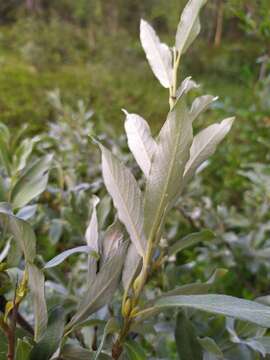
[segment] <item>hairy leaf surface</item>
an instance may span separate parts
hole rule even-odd
[[[155,31],[145,20],[141,20],[140,27],[140,38],[142,46],[146,54],[147,59],[151,67],[154,74],[160,82],[165,88],[169,88],[172,84],[172,56],[171,52],[169,48],[166,44],[160,42],[160,40]]]
[[[146,177],[147,178],[149,174],[151,166],[151,162],[156,148],[156,143],[151,134],[150,128],[147,122],[140,116],[136,114],[130,114],[126,112],[125,129],[127,135],[128,143],[129,148],[133,154],[138,164]]]
[[[151,170],[146,184],[145,199],[145,231],[147,238],[153,237],[162,222],[166,209],[170,206],[176,195],[180,186],[178,181],[181,181],[186,163],[188,160],[190,148],[192,141],[192,124],[189,118],[185,102],[185,95],[190,87],[186,86],[174,109],[169,113],[167,119],[160,132],[157,142],[157,149],[154,155]]]
[[[215,152],[218,144],[221,142],[230,130],[234,120],[234,118],[228,118],[219,123],[213,124],[204,129],[195,136],[192,145],[190,149],[190,157],[185,167],[184,178],[184,185],[193,176],[197,168]]]
[[[181,55],[185,52],[198,35],[200,31],[199,13],[202,7],[208,0],[189,0],[181,15],[180,22],[179,22],[176,34],[176,41],[175,46]]]
[[[118,212],[119,219],[125,226],[127,231],[139,254],[143,256],[145,252],[146,242],[143,227],[143,208],[141,191],[132,173],[107,149],[103,146],[99,145],[102,152],[102,172],[105,185],[113,200],[114,205]]]
[[[117,251],[114,256],[109,259],[103,266],[100,271],[95,278],[91,280],[88,286],[86,293],[80,303],[77,311],[67,326],[67,329],[71,329],[75,325],[77,325],[85,320],[93,313],[111,301],[112,297],[118,286],[120,276],[124,261],[126,250],[126,243],[122,243]]]

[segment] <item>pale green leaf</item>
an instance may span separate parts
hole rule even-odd
[[[188,37],[182,51],[181,50],[181,54],[183,54],[187,51],[199,34],[201,30],[201,26],[199,17],[198,16],[195,20],[195,21]]]
[[[214,239],[215,238],[215,234],[211,231],[206,229],[199,232],[193,233],[190,234],[186,236],[172,245],[169,249],[169,256],[170,256],[179,252],[191,246],[193,246],[201,242],[209,241]]]
[[[99,254],[100,249],[99,248],[99,237],[98,226],[97,211],[96,209],[99,202],[99,198],[98,197],[94,195],[92,201],[92,208],[93,206],[91,217],[85,235],[86,242],[88,246],[98,254]],[[90,279],[96,276],[97,268],[97,261],[94,257],[89,254],[88,261],[88,275],[89,279]]]
[[[163,308],[176,307],[182,307],[191,308],[204,311],[211,313],[218,314],[231,317],[242,320],[251,322],[260,326],[270,328],[270,308],[257,302],[224,295],[211,294],[209,295],[183,295],[165,297],[157,300],[155,307]]]
[[[180,21],[177,28],[175,46],[179,53],[182,54],[185,52],[198,35],[200,31],[199,13],[204,4],[208,1],[206,0],[189,0],[183,11],[181,15]]]
[[[105,232],[102,243],[102,262],[104,262],[110,258],[117,250],[118,249],[121,242],[123,242],[124,238],[124,230],[122,224],[118,221],[116,221],[108,227]]]
[[[118,212],[119,220],[124,224],[132,242],[133,242],[138,252],[143,257],[145,253],[146,241],[143,229],[143,212],[142,195],[137,183],[133,175],[110,151],[100,144],[100,148],[102,152],[102,172],[105,185],[113,200],[114,205]]]
[[[19,208],[24,206],[44,191],[47,185],[48,179],[48,172],[51,165],[52,160],[53,156],[49,154],[38,160],[34,164],[27,168],[19,178],[13,187],[11,194],[11,201],[14,208]]]
[[[213,274],[208,281],[203,283],[199,282],[198,282],[187,284],[177,287],[162,294],[160,297],[165,297],[177,295],[191,295],[204,294],[208,293],[215,283],[227,273],[227,269],[217,269]]]
[[[29,205],[22,208],[16,213],[16,217],[20,218],[21,219],[26,221],[28,220],[35,215],[37,209],[37,205],[36,204],[34,205]]]
[[[46,330],[48,317],[47,313],[47,309],[45,297],[44,274],[33,264],[27,262],[26,267],[29,277],[29,284],[30,292],[34,309],[34,320],[35,318],[34,333],[35,341],[38,342],[41,338]]]
[[[174,109],[169,113],[167,119],[160,132],[157,142],[157,149],[154,154],[150,174],[147,180],[145,195],[145,220],[144,222],[145,232],[148,239],[153,237],[162,225],[166,211],[173,205],[173,202],[179,190],[181,181],[186,163],[188,161],[190,148],[192,141],[192,124],[189,118],[185,102],[185,95],[190,87],[186,86]]]
[[[172,84],[172,56],[171,52],[169,48],[166,44],[160,42],[160,40],[155,31],[146,21],[142,19],[140,25],[140,37],[141,43],[146,55],[148,61],[151,67],[153,72],[156,77],[165,88],[169,88]]]
[[[197,168],[215,152],[217,146],[224,138],[230,130],[234,120],[234,118],[228,118],[219,123],[214,124],[204,129],[195,136],[190,150],[190,157],[185,167],[184,178],[185,185],[189,179],[193,176]]]
[[[191,120],[192,122],[202,113],[206,110],[208,109],[208,108],[213,102],[217,100],[217,97],[215,97],[211,95],[205,95],[197,97],[194,101],[193,101],[190,112]]]
[[[56,256],[45,264],[44,269],[46,269],[54,267],[60,264],[70,256],[74,254],[81,253],[85,253],[89,254],[90,253],[92,249],[89,246],[85,245],[86,246],[81,246],[69,249],[63,252]]]
[[[128,289],[131,283],[135,278],[135,276],[139,274],[140,268],[142,263],[142,259],[138,253],[137,252],[135,247],[133,243],[132,242],[129,246],[126,257],[122,274],[122,282],[124,289]]]
[[[123,265],[125,257],[126,249],[126,243],[122,243],[119,247],[114,255],[102,266],[101,270],[97,274],[95,278],[90,280],[88,288],[81,301],[78,307],[77,311],[66,328],[66,331],[70,330],[73,326],[78,324],[84,321],[93,313],[102,307],[110,302],[119,284],[119,279]]]
[[[125,111],[126,116],[125,125],[125,130],[127,135],[128,143],[129,148],[133,154],[138,164],[146,177],[148,177],[150,171],[151,163],[156,147],[156,143],[151,134],[150,128],[147,122],[140,116],[136,114],[130,114]]]
[[[35,260],[34,259],[36,254],[36,238],[34,233],[30,225],[25,221],[18,218],[12,213],[10,205],[7,203],[0,203],[0,219],[2,227],[7,227],[8,231],[13,235],[20,248],[23,253],[26,260],[31,262]]]

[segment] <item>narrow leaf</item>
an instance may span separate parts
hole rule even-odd
[[[166,44],[160,42],[160,40],[155,31],[147,22],[142,19],[140,25],[140,37],[141,43],[146,55],[148,61],[151,67],[154,74],[160,82],[165,88],[169,88],[172,84],[172,56],[171,52],[169,48]]]
[[[90,281],[87,291],[80,303],[77,311],[66,328],[66,331],[70,330],[74,325],[77,325],[85,320],[93,313],[111,301],[113,295],[117,288],[119,283],[119,279],[121,272],[125,256],[126,248],[126,243],[123,243],[119,248],[113,257],[110,258],[103,266],[100,271],[95,278]]]
[[[204,95],[199,97],[198,97],[193,101],[190,112],[192,122],[203,112],[215,101],[217,100],[217,97],[216,97],[209,95]]]
[[[34,347],[31,352],[29,360],[49,360],[58,348],[60,344],[63,335],[64,325],[65,318],[63,309],[60,307],[55,307],[51,312],[49,316],[48,326],[46,330],[42,336],[40,340]]]
[[[192,308],[216,314],[227,316],[246,321],[256,324],[260,326],[270,328],[270,309],[269,307],[256,302],[224,295],[210,294],[212,295],[201,295],[171,296],[159,299],[154,306],[162,308],[173,307],[183,307]]]
[[[181,99],[184,94],[189,92],[190,90],[198,88],[199,86],[196,82],[192,80],[191,76],[189,76],[184,79],[179,87],[176,92],[176,99],[174,107],[177,103],[179,99]]]
[[[48,172],[51,165],[52,160],[53,156],[49,154],[38,160],[30,167],[25,170],[22,175],[15,184],[12,190],[11,195],[11,201],[14,208],[19,208],[24,206],[37,196],[41,194],[45,189],[47,185],[48,179]]]
[[[16,217],[20,218],[21,219],[26,221],[28,220],[35,215],[37,209],[37,205],[29,205],[22,208],[16,213]]]
[[[203,354],[202,349],[197,339],[196,333],[194,328],[191,322],[186,315],[184,311],[180,311],[177,316],[176,322],[175,335],[175,339],[177,352],[180,360],[203,360]]]
[[[104,345],[105,340],[108,335],[116,332],[119,328],[119,327],[115,319],[113,318],[112,318],[108,320],[104,329],[102,338],[100,344],[100,345],[94,357],[94,360],[98,360]]]
[[[34,260],[36,253],[36,238],[34,233],[30,225],[25,221],[18,218],[12,213],[10,205],[7,203],[0,203],[0,219],[2,227],[7,225],[8,230],[14,237],[19,246],[23,253],[26,260],[31,262]]]
[[[186,236],[172,245],[169,250],[169,256],[170,256],[179,252],[188,247],[193,246],[201,242],[212,240],[215,238],[215,234],[212,231],[208,230],[202,230],[202,231],[194,233],[192,233]]]
[[[124,289],[128,289],[131,283],[135,278],[136,275],[138,275],[142,261],[141,257],[139,256],[133,243],[131,243],[128,249],[126,257],[122,274],[122,282]]]
[[[99,238],[98,225],[97,212],[96,208],[99,202],[99,198],[97,196],[93,196],[92,206],[93,206],[92,214],[90,220],[89,224],[86,231],[85,238],[88,246],[98,254],[99,254]],[[90,254],[89,253],[88,262],[88,275],[89,279],[90,279],[96,276],[97,268],[97,259],[96,259]]]
[[[124,239],[124,234],[123,227],[119,221],[115,221],[111,226],[109,226],[105,232],[104,237],[102,243],[102,260],[105,261],[109,259],[117,250]]]
[[[84,245],[86,246],[81,246],[66,250],[55,257],[45,264],[44,269],[46,269],[54,267],[60,264],[66,259],[70,256],[77,253],[85,253],[89,254],[90,253],[92,249],[88,246]]]
[[[165,212],[172,204],[179,190],[179,181],[181,182],[185,166],[189,156],[189,151],[192,140],[192,125],[189,118],[185,102],[185,95],[189,88],[188,85],[172,111],[168,115],[167,119],[160,132],[157,143],[157,149],[154,155],[151,170],[146,184],[145,199],[145,231],[147,238],[153,237],[159,227],[161,227]]]
[[[230,130],[234,120],[234,118],[228,118],[219,123],[214,124],[204,129],[195,136],[190,150],[190,157],[186,165],[184,175],[184,183],[186,184],[187,182],[194,174],[199,165],[200,165],[212,155],[213,155],[216,150],[217,145],[221,142]]]
[[[44,276],[42,272],[33,264],[27,263],[26,269],[27,269],[29,276],[29,286],[34,308],[34,316],[35,320],[34,333],[35,341],[38,342],[41,338],[45,331],[47,326],[47,309],[45,297],[44,284]]]
[[[118,212],[119,219],[125,226],[130,236],[131,240],[134,244],[138,252],[142,256],[144,256],[146,244],[145,236],[143,230],[143,209],[141,192],[133,175],[111,152],[100,144],[100,148],[102,152],[102,172],[105,185],[113,200],[114,205]]]
[[[128,143],[129,148],[133,154],[138,164],[146,177],[148,177],[150,170],[152,158],[156,148],[156,143],[151,134],[150,128],[147,122],[143,118],[136,114],[130,114],[126,112],[125,129],[127,135]]]
[[[98,224],[96,208],[99,202],[99,198],[97,196],[93,196],[93,208],[92,213],[89,224],[86,231],[85,237],[87,245],[97,252],[99,251],[98,236]]]
[[[227,269],[217,269],[213,274],[208,281],[203,283],[199,282],[192,283],[183,285],[176,288],[161,294],[160,298],[165,297],[177,295],[193,295],[204,294],[208,293],[215,283],[227,273]]]
[[[199,13],[202,7],[208,0],[189,0],[183,11],[181,15],[180,22],[179,22],[176,34],[176,41],[175,46],[179,53],[182,54],[185,52],[198,35],[200,31]]]

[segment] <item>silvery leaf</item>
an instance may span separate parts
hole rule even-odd
[[[155,308],[182,307],[187,308],[191,308],[211,313],[223,315],[250,322],[266,328],[270,328],[270,308],[254,301],[246,300],[226,295],[212,294],[207,295],[188,295],[170,296],[159,299],[155,304]]]
[[[36,238],[34,233],[31,227],[27,222],[16,217],[12,212],[10,205],[7,203],[0,203],[0,219],[2,227],[7,227],[9,232],[13,235],[16,241],[24,255],[26,261],[33,262],[36,254]]]
[[[160,297],[163,297],[177,295],[191,295],[204,294],[208,293],[215,283],[227,273],[227,270],[222,268],[214,271],[214,272],[207,282],[198,282],[187,284],[180,286],[161,294]]]
[[[172,84],[172,56],[171,52],[169,48],[166,44],[160,42],[160,40],[155,31],[146,21],[142,19],[140,25],[140,38],[142,46],[146,54],[147,59],[151,67],[154,74],[160,82],[165,88],[169,88]]]
[[[99,238],[98,225],[97,212],[96,208],[99,202],[99,198],[98,197],[94,195],[92,201],[92,206],[93,208],[91,218],[85,234],[85,238],[88,246],[89,247],[97,253],[99,253]],[[90,279],[96,276],[97,268],[97,259],[95,259],[89,252],[88,263],[88,278]]]
[[[44,269],[52,268],[59,265],[60,264],[70,256],[74,254],[81,253],[85,253],[89,254],[91,251],[93,249],[86,245],[84,246],[80,246],[73,248],[67,250],[63,252],[56,256],[45,264]]]
[[[118,212],[118,216],[121,222],[125,225],[126,229],[130,236],[131,241],[133,242],[138,252],[142,256],[144,256],[146,244],[145,236],[143,230],[143,212],[142,197],[140,189],[133,175],[110,151],[100,144],[100,148],[102,152],[102,172],[105,185],[113,200],[114,205]]]
[[[24,206],[37,196],[41,194],[45,189],[47,185],[48,179],[48,172],[50,168],[53,156],[49,154],[38,160],[34,164],[27,168],[25,170],[22,175],[15,184],[12,190],[11,195],[11,201],[13,208],[17,209]]]
[[[105,232],[104,237],[102,243],[102,260],[105,261],[109,259],[117,250],[124,239],[124,233],[122,225],[117,221],[110,226],[109,226]]]
[[[190,112],[192,122],[203,112],[208,108],[210,104],[218,99],[218,97],[216,97],[209,95],[204,95],[198,97],[193,101]]]
[[[22,208],[16,213],[16,216],[21,219],[26,221],[28,220],[35,215],[37,207],[36,203],[35,205],[29,205]]]
[[[44,275],[42,271],[38,269],[35,265],[31,263],[27,263],[26,268],[28,272],[29,278],[29,283],[30,293],[32,297],[34,310],[35,325],[34,327],[35,341],[38,342],[41,338],[47,326],[47,322],[48,318],[44,287],[45,289],[44,280]]]
[[[176,92],[176,100],[175,105],[180,98],[186,93],[193,89],[199,88],[200,85],[196,83],[196,82],[192,80],[191,76],[188,76],[182,81],[180,86],[179,87]]]
[[[126,116],[125,125],[125,130],[127,135],[128,143],[129,148],[133,154],[138,164],[146,177],[148,177],[150,171],[151,163],[152,158],[156,148],[156,143],[151,134],[150,128],[147,122],[140,116],[136,114],[130,114],[125,111]]]
[[[220,143],[230,130],[234,120],[234,118],[228,118],[219,123],[214,124],[204,129],[195,136],[190,150],[190,157],[185,167],[184,178],[184,183],[186,183],[194,174],[197,168],[214,153],[218,144]]]
[[[200,31],[199,13],[202,7],[208,0],[189,0],[182,13],[178,26],[176,34],[176,39],[175,46],[179,53],[182,54],[185,52],[198,35]]]
[[[122,282],[124,289],[128,289],[131,283],[134,279],[136,275],[138,275],[142,261],[141,257],[139,256],[133,243],[132,242],[129,246],[126,257],[122,274]]]
[[[71,329],[74,326],[79,324],[85,320],[93,313],[111,301],[112,297],[116,290],[119,284],[119,279],[123,265],[125,257],[126,249],[126,243],[122,243],[116,252],[102,267],[94,279],[90,279],[90,284],[89,282],[88,288],[81,301],[78,307],[77,311],[67,326],[66,331]]]
[[[157,141],[157,149],[154,155],[150,173],[146,183],[145,200],[145,231],[147,238],[153,237],[157,230],[161,225],[166,211],[174,199],[179,189],[179,181],[181,181],[186,163],[188,160],[190,148],[192,141],[192,125],[190,121],[188,112],[185,101],[185,95],[189,88],[188,83],[183,92],[176,105],[168,115],[167,119],[160,132]]]

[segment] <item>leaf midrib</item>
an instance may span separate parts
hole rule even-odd
[[[124,200],[122,196],[121,191],[118,190],[118,187],[114,177],[107,160],[106,160],[104,156],[104,160],[107,162],[107,166],[109,173],[110,171],[110,177],[113,181],[114,182],[114,186],[119,194],[119,198],[120,198],[122,204],[123,204],[126,211],[125,212],[129,219],[129,221],[131,225],[136,238],[138,242],[137,246],[135,243],[134,244],[138,251],[139,250],[140,250],[140,255],[142,256],[144,255],[144,251],[141,243],[140,242],[141,237],[140,236],[134,224],[130,215],[130,213],[125,201]],[[139,188],[135,189],[138,190],[138,195],[141,198],[139,190]]]
[[[151,31],[149,31],[148,26],[149,26],[146,22],[147,25],[147,29],[146,29],[149,36],[152,40],[154,44],[154,46],[152,46],[154,49],[154,51],[157,55],[159,59],[159,63],[160,62],[163,69],[164,74],[165,73],[169,87],[171,84],[171,80],[169,74],[167,70],[168,70],[163,60],[163,58],[161,52],[158,47],[162,44],[160,41],[160,44],[157,43],[158,37],[156,34],[151,34]],[[153,28],[152,30],[154,31]]]

